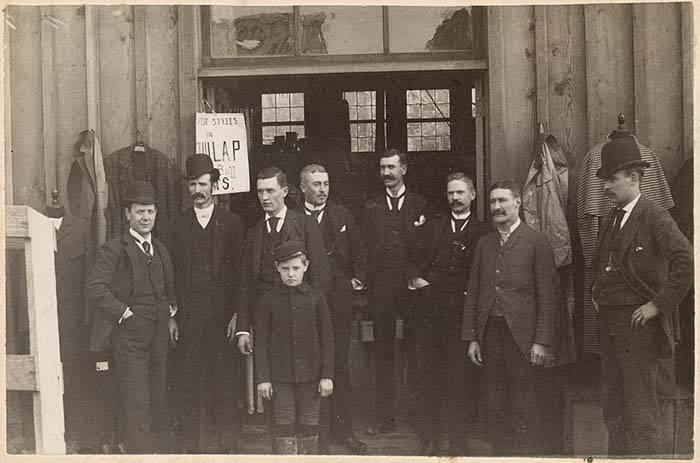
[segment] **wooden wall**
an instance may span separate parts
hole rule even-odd
[[[507,7],[488,7],[489,72],[489,151],[486,162],[494,180],[507,177],[524,182],[532,157],[532,145],[537,124],[543,123],[547,131],[554,134],[573,158],[580,161],[592,146],[604,141],[607,134],[617,127],[617,113],[624,112],[628,118],[627,127],[635,130],[641,142],[653,149],[661,161],[669,182],[693,151],[692,62],[692,5],[674,3],[654,4],[609,4]]]
[[[66,203],[66,184],[76,140],[81,131],[90,128],[97,132],[105,156],[134,142],[136,128],[143,132],[145,143],[169,155],[176,165],[194,150],[194,114],[198,107],[197,69],[196,8],[189,6],[110,6],[81,6],[9,7],[15,29],[6,28],[9,52],[9,110],[11,150],[8,165],[10,178],[7,202],[29,205],[40,211],[44,211],[53,186],[58,188],[62,202]]]

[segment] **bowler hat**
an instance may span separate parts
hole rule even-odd
[[[151,204],[157,204],[158,200],[153,185],[147,181],[134,181],[128,187],[127,192],[123,200],[124,206],[128,206],[134,203],[146,205]]]
[[[207,154],[197,153],[188,157],[186,161],[186,172],[184,176],[186,180],[196,179],[205,174],[210,174],[212,183],[218,181],[220,174],[219,169],[214,168],[212,160]]]
[[[602,179],[606,179],[616,172],[622,169],[639,166],[644,167],[649,167],[649,163],[642,160],[639,148],[635,139],[628,136],[614,139],[604,145],[601,152],[602,164],[601,168],[597,171],[596,176]]]
[[[299,256],[305,255],[306,251],[305,250],[304,243],[299,241],[285,241],[278,245],[273,251],[273,257],[276,262],[280,263]]]

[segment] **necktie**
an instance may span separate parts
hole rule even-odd
[[[617,236],[618,235],[621,228],[621,223],[625,215],[626,211],[623,209],[616,209],[614,219],[614,223],[612,231],[612,240],[614,240]]]
[[[272,234],[277,234],[277,226],[279,222],[280,218],[278,217],[269,217],[268,222],[270,229],[269,233]]]
[[[318,221],[318,219],[323,209],[318,209],[312,210],[306,209],[310,214],[311,215]]]
[[[459,232],[464,225],[467,219],[457,219],[453,217],[452,222],[453,220],[455,234],[456,233]]]
[[[152,263],[153,257],[151,253],[151,246],[149,242],[145,241],[142,244],[143,249],[145,254],[146,254],[148,264],[150,265]]]
[[[505,245],[511,233],[509,232],[503,232],[499,231],[500,237],[500,242],[501,246]]]
[[[400,197],[398,197],[388,196],[390,200],[393,212],[398,212],[399,210],[399,203]]]

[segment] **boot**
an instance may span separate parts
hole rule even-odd
[[[299,450],[296,437],[275,437],[275,454],[295,455],[300,453]]]
[[[299,454],[310,455],[314,455],[318,454],[319,440],[319,435],[313,435],[311,436],[304,436],[298,438],[299,444]]]

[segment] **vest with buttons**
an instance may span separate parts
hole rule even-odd
[[[464,257],[466,249],[467,234],[466,229],[453,233],[450,221],[447,226],[443,228],[440,237],[435,256],[427,273],[425,279],[433,286],[445,292],[462,291],[466,290],[470,263]]]
[[[213,244],[213,236],[212,229],[213,219],[210,220],[206,228],[202,228],[194,215],[191,225],[192,234],[190,272],[190,291],[208,291],[214,289],[215,285],[215,278],[211,271],[212,254]]]
[[[612,229],[612,224],[610,229],[606,234],[599,250],[598,268],[593,270],[596,272],[596,282],[593,296],[598,304],[604,306],[618,306],[641,305],[649,301],[634,291],[627,281],[622,270],[622,252],[619,248],[620,237],[624,232],[624,228],[620,231],[615,239],[611,241]]]
[[[273,257],[273,251],[278,244],[280,244],[280,237],[279,233],[274,234],[267,231],[267,224],[263,223],[263,228],[262,251],[260,265],[260,284],[257,292],[265,292],[274,287],[276,283],[280,282],[279,274],[276,268]]]
[[[407,235],[405,227],[405,202],[399,211],[393,210],[388,210],[388,208],[383,208],[382,220],[383,228],[383,242],[384,248],[380,267],[384,270],[396,271],[401,270],[408,264],[407,239]]]
[[[134,287],[130,304],[130,308],[135,314],[151,320],[158,320],[169,317],[169,306],[165,290],[165,279],[163,269],[162,261],[156,246],[152,246],[153,260],[151,264],[148,264],[146,255],[139,248],[138,257],[132,264],[134,276]]]

